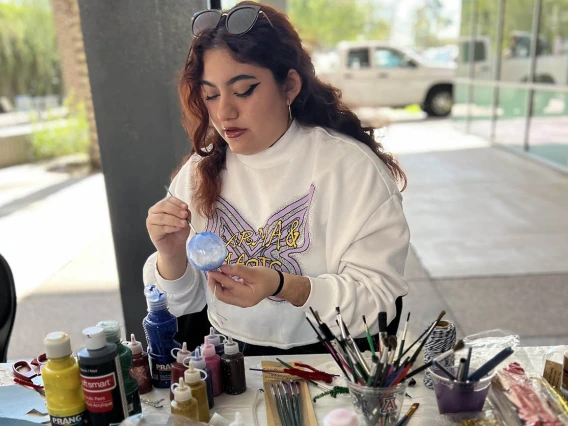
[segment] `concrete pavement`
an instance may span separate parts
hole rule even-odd
[[[456,322],[459,337],[491,328],[500,328],[520,334],[524,344],[558,344],[568,342],[568,334],[564,326],[568,318],[565,307],[568,303],[568,218],[568,176],[508,152],[489,147],[485,140],[457,131],[448,119],[392,124],[383,140],[386,150],[396,153],[409,179],[409,186],[404,195],[404,206],[411,230],[414,250],[409,255],[406,274],[411,291],[405,299],[405,311],[412,311],[410,331],[417,334],[444,309],[448,319]],[[0,250],[14,267],[19,296],[18,313],[8,356],[13,359],[40,353],[45,333],[60,329],[70,332],[75,350],[81,345],[80,330],[102,319],[112,318],[123,321],[103,177],[99,174],[78,179],[37,171],[38,180],[31,184],[22,180],[33,172],[11,168],[0,170],[0,188],[21,188],[19,195],[0,197]],[[56,184],[59,190],[50,193]]]

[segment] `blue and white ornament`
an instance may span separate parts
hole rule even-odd
[[[204,271],[212,271],[217,269],[222,265],[226,258],[228,253],[225,243],[217,234],[210,232],[201,232],[203,233],[198,233],[188,242],[187,251],[188,259],[193,266],[198,269]]]

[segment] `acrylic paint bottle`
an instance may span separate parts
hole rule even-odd
[[[146,287],[144,292],[147,301],[148,313],[143,321],[143,325],[148,345],[148,353],[153,386],[159,388],[170,388],[171,376],[171,364],[176,360],[171,354],[172,349],[181,347],[180,343],[174,340],[174,336],[177,331],[177,318],[168,311],[167,298],[165,293],[160,291],[154,284]]]
[[[111,424],[118,424],[128,417],[126,395],[122,378],[121,367],[116,344],[112,343],[107,343],[104,331],[101,327],[90,327],[83,330],[84,343],[86,347],[82,349],[77,353],[81,377],[82,386],[89,415],[92,426],[107,426]]]
[[[188,368],[183,363],[184,359],[191,357],[191,353],[192,352],[188,351],[186,342],[183,342],[181,349],[177,348],[172,349],[171,354],[177,360],[172,364],[171,371],[171,381],[173,385],[179,382],[179,378],[183,378],[185,372]],[[170,387],[170,401],[173,401],[174,395],[172,391]]]
[[[200,377],[202,372],[206,379],[207,375],[203,370],[195,369],[192,362],[190,362],[188,368],[184,374],[184,379],[191,389],[193,396],[197,401],[199,417],[199,421],[205,423],[209,422],[210,416],[206,384],[204,378]]]
[[[221,358],[222,376],[223,388],[224,392],[230,395],[236,395],[245,392],[246,388],[245,368],[244,361],[244,355],[239,350],[238,345],[230,336],[224,344],[224,353]]]
[[[207,391],[209,409],[213,408],[214,404],[214,397],[213,390],[212,377],[211,370],[207,366],[204,358],[201,356],[199,347],[195,349],[194,354],[191,358],[184,361],[184,365],[187,367],[189,366],[189,362],[193,363],[194,368],[205,372],[205,380]]]
[[[44,341],[46,352],[47,362],[41,371],[43,380],[47,410],[50,416],[51,424],[55,426],[60,425],[79,426],[88,425],[89,419],[82,388],[79,367],[75,359],[72,355],[70,340],[67,334],[63,332],[55,332],[47,335]]]
[[[174,395],[174,399],[171,403],[171,414],[179,415],[199,422],[198,405],[197,400],[193,397],[191,388],[185,383],[183,378],[179,378],[179,382],[172,384],[170,390]]]
[[[136,414],[142,413],[142,410],[140,398],[138,391],[138,385],[134,377],[130,376],[130,372],[133,361],[132,351],[126,346],[121,343],[121,328],[119,323],[114,320],[105,320],[97,323],[97,326],[104,329],[107,342],[116,344],[121,366],[122,375],[126,396],[129,416]]]
[[[152,389],[151,375],[149,366],[149,362],[147,353],[143,351],[142,343],[136,340],[135,335],[131,333],[131,342],[127,341],[123,343],[132,351],[132,367],[130,371],[131,376],[137,381],[139,394],[144,394],[150,392]]]
[[[210,343],[215,347],[216,353],[220,356],[222,356],[224,352],[224,342],[227,339],[225,335],[220,334],[216,334],[214,327],[210,327],[210,334],[205,337],[204,342],[205,344]]]
[[[202,355],[206,364],[207,368],[210,370],[212,386],[213,394],[214,397],[221,395],[223,392],[222,382],[221,363],[221,357],[216,353],[215,348],[212,344],[207,343],[203,346]]]

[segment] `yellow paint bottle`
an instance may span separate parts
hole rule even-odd
[[[173,414],[182,416],[197,421],[199,420],[197,400],[193,397],[191,388],[184,382],[183,378],[179,377],[179,383],[175,383],[171,385],[171,389],[174,395],[174,399],[171,403],[171,413]]]
[[[185,381],[189,386],[195,399],[197,400],[199,417],[199,421],[202,422],[208,423],[210,419],[210,414],[208,401],[207,388],[205,380],[207,378],[207,374],[204,370],[195,369],[192,362],[189,363],[189,368],[185,371],[184,376]],[[201,373],[205,374],[203,378],[201,377]]]
[[[84,397],[78,363],[72,355],[70,340],[67,334],[63,332],[54,332],[47,335],[44,341],[46,349],[46,356],[48,360],[41,372],[44,386],[47,410],[50,416],[51,424],[55,426],[60,425],[76,426],[88,424],[89,418]]]

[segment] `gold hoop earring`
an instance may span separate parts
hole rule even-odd
[[[293,119],[291,109],[291,105],[290,101],[287,101],[289,112],[289,117],[291,121]]]

